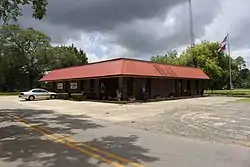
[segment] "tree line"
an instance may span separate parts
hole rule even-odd
[[[16,25],[4,25],[0,27],[0,91],[18,91],[40,86],[39,79],[46,73],[54,69],[63,68],[73,66],[88,64],[88,58],[84,51],[76,48],[73,44],[70,46],[52,46],[50,38],[45,34],[32,28],[27,28],[23,29]],[[192,47],[188,47],[186,50],[179,54],[175,50],[170,51],[165,55],[160,55],[154,56],[150,59],[154,62],[169,64],[174,65],[193,66],[201,68],[211,79],[211,80],[205,83],[205,88],[213,90],[229,88],[229,60],[230,58],[232,73],[232,79],[234,88],[250,88],[250,72],[243,57],[239,56],[235,59],[222,52],[218,52],[220,46],[218,42],[203,41],[203,42]]]
[[[225,89],[230,89],[229,80],[229,59],[231,63],[232,75],[232,82],[234,88],[250,88],[250,71],[247,67],[246,62],[243,57],[239,56],[237,58],[233,58],[227,54],[226,54],[221,51],[218,51],[221,45],[217,42],[202,41],[201,43],[191,47],[188,47],[186,50],[179,54],[174,50],[169,51],[167,54],[154,56],[150,59],[154,62],[163,63],[174,65],[178,65],[198,67],[202,69],[212,80],[205,82],[205,88],[210,90]]]
[[[43,76],[47,72],[53,69],[85,64],[88,62],[87,57],[83,50],[78,50],[74,45],[70,46],[52,46],[50,38],[45,34],[31,28],[22,29],[16,25],[8,25],[9,21],[13,20],[17,20],[18,16],[22,15],[21,9],[26,5],[30,5],[33,10],[33,17],[40,20],[46,15],[46,8],[48,4],[48,0],[0,0],[0,22],[3,26],[0,27],[0,91],[10,91],[33,87],[39,84],[37,80]],[[164,55],[153,56],[151,60],[155,62],[170,64],[175,65],[193,66],[201,68],[211,79],[210,81],[206,82],[205,88],[213,90],[229,88],[229,60],[230,58],[232,73],[232,79],[234,88],[250,88],[250,72],[243,57],[239,56],[235,59],[222,52],[218,52],[220,46],[218,42],[203,41],[203,42],[192,47],[188,47],[186,50],[179,54],[175,51],[170,51]]]
[[[43,33],[33,29],[34,28],[27,28],[23,29],[16,25],[5,25],[0,27],[0,91],[17,91],[31,88],[41,85],[38,81],[45,73],[55,69],[79,65],[82,65],[88,63],[88,59],[86,55],[83,50],[76,48],[73,44],[70,46],[52,46],[51,41],[49,37]]]

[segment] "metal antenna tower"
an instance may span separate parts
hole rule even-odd
[[[193,26],[193,15],[192,8],[192,4],[191,0],[188,0],[189,6],[189,15],[190,27],[190,31],[191,43],[191,47],[195,45],[195,40]]]

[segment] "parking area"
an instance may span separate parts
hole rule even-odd
[[[13,97],[9,97],[4,100],[14,101],[23,105],[38,109],[49,110],[54,110],[63,114],[76,115],[87,115],[92,118],[112,122],[118,124],[160,133],[182,136],[198,139],[204,141],[211,141],[227,143],[234,143],[242,145],[249,145],[250,137],[250,103],[237,101],[241,98],[227,97],[207,97],[181,100],[165,101],[159,102],[145,103],[141,104],[141,103],[122,105],[105,103],[89,102],[78,102],[59,100],[34,101],[30,102],[26,101],[21,101],[18,99]]]
[[[145,117],[133,123],[123,122],[122,124],[131,126],[151,131],[156,131],[162,133],[175,135],[182,136],[190,138],[198,139],[202,141],[220,142],[233,144],[237,144],[241,145],[250,146],[250,103],[248,102],[241,101],[237,98],[232,98],[210,97],[205,98],[195,99],[182,100],[173,105],[170,102],[168,108],[166,105],[165,111],[156,115],[153,117]]]
[[[90,102],[78,102],[58,100],[32,101],[21,101],[15,97],[0,97],[0,149],[0,166],[8,167],[33,166],[42,167],[46,166],[61,167],[65,167],[72,166],[77,167],[84,166],[103,167],[112,166],[116,167],[135,166],[150,166],[165,167],[167,163],[177,167],[184,167],[189,166],[198,167],[202,166],[206,167],[217,166],[225,167],[246,166],[250,165],[249,159],[250,151],[249,147],[245,147],[218,143],[202,142],[188,138],[195,138],[206,139],[201,135],[195,135],[203,132],[199,125],[205,123],[205,128],[209,129],[204,134],[208,136],[215,136],[216,132],[212,131],[210,126],[225,126],[218,122],[215,125],[212,120],[222,119],[235,125],[230,127],[232,132],[243,126],[242,122],[230,121],[223,114],[213,115],[205,115],[198,112],[194,113],[202,108],[209,108],[209,106],[225,106],[237,103],[234,98],[203,98],[140,104],[120,105]],[[225,132],[224,139],[232,140],[231,139],[247,142],[246,138],[233,138]],[[228,112],[243,119],[247,117],[239,114]],[[225,128],[218,129],[217,133],[223,133]],[[180,137],[178,136],[185,133],[187,138]],[[188,124],[193,128],[183,128]],[[217,139],[223,139],[220,135],[216,135]],[[174,134],[176,135],[165,135],[160,133]],[[244,133],[247,134],[247,124]],[[156,129],[159,133],[154,133]],[[240,103],[236,105],[244,105]],[[147,131],[139,129],[147,129]],[[240,106],[245,109],[246,107]]]

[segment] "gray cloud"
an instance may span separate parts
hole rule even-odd
[[[93,32],[97,31],[106,33],[106,31],[114,30],[124,24],[132,22],[135,20],[145,19],[149,19],[157,17],[160,18],[164,17],[166,12],[174,6],[181,3],[185,2],[187,0],[135,0],[137,1],[131,0],[76,0],[72,1],[64,0],[51,0],[49,3],[46,17],[41,21],[34,20],[30,16],[32,15],[31,8],[27,7],[23,8],[23,17],[20,18],[19,23],[23,26],[32,26],[46,33],[51,36],[54,42],[62,42],[69,37],[79,37],[79,34],[74,32],[82,31],[87,32]]]
[[[45,20],[54,24],[66,25],[72,28],[84,29],[84,31],[100,31],[109,30],[114,28],[118,25],[123,23],[127,23],[136,19],[146,19],[160,16],[165,14],[168,9],[182,2],[184,2],[187,0],[76,0],[72,1],[64,0],[56,0],[51,0],[48,7],[48,11],[47,16]]]
[[[143,55],[148,53],[155,54],[159,53],[164,52],[169,49],[173,49],[174,48],[185,44],[189,44],[190,40],[189,29],[188,4],[186,3],[178,6],[172,9],[170,13],[169,18],[174,20],[172,24],[164,26],[164,19],[154,19],[147,21],[136,22],[133,24],[124,25],[110,32],[113,34],[116,34],[116,39],[112,42],[118,43],[124,47],[134,51],[138,53],[143,53]],[[205,26],[211,23],[220,10],[220,3],[216,0],[212,0],[215,2],[211,4],[211,0],[208,4],[206,1],[194,3],[194,8],[193,12],[195,23],[194,30],[196,38],[199,38],[203,36],[205,32]],[[202,7],[203,4],[206,7]]]
[[[88,33],[93,33],[98,32],[104,36],[104,42],[108,45],[117,45],[126,49],[129,56],[149,57],[151,55],[160,54],[166,52],[166,50],[176,48],[190,43],[189,30],[188,5],[188,0],[71,0],[50,0],[47,15],[42,21],[31,19],[31,11],[28,7],[24,8],[24,16],[20,18],[19,22],[23,27],[31,26],[48,34],[55,43],[63,43],[69,39],[79,40],[81,32]],[[235,0],[224,1],[220,0],[193,0],[194,30],[196,39],[200,39],[209,31],[213,35],[212,39],[218,38],[216,34],[222,34],[221,30],[225,26],[222,24],[228,22],[235,14],[223,17],[216,23],[217,25],[208,30],[208,26],[214,23],[218,16],[223,15],[225,11],[222,11],[225,7],[220,3],[229,4]],[[232,41],[232,49],[250,48],[248,44],[248,30],[250,27],[250,22],[243,17],[234,19],[235,26],[232,29],[233,33],[231,37]],[[241,5],[244,1],[245,6],[250,3],[246,0],[242,0]],[[248,10],[244,10],[247,17]],[[220,26],[220,21],[223,21]],[[238,3],[232,3],[234,5]]]
[[[19,20],[19,25],[22,27],[32,27],[38,30],[43,32],[47,35],[52,38],[52,42],[57,43],[63,43],[63,42],[68,40],[69,39],[73,39],[78,40],[80,36],[81,32],[77,30],[73,30],[73,31],[66,25],[60,25],[54,24],[47,22],[42,22],[38,20],[33,19],[30,17],[21,17]]]
[[[230,33],[230,40],[232,45],[232,49],[239,49],[250,48],[249,40],[250,32],[249,34],[250,26],[250,16],[248,19],[244,18],[238,19],[234,24],[234,26],[232,30],[233,33]]]

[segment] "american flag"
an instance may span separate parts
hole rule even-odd
[[[218,52],[223,51],[223,53],[226,49],[227,42],[228,38],[228,34],[220,44],[220,48],[219,48]]]

